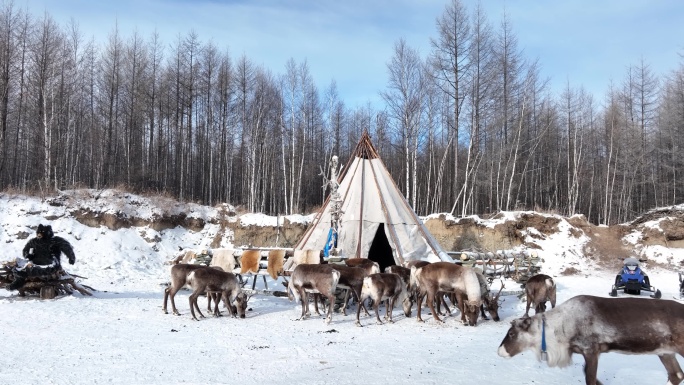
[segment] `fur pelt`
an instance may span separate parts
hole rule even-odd
[[[270,275],[272,279],[277,280],[282,273],[284,264],[284,260],[286,252],[286,250],[270,250],[268,256],[267,271],[269,275]]]
[[[219,249],[212,249],[212,257],[211,261],[210,266],[217,266],[221,267],[225,271],[229,272],[233,272],[235,268],[236,263],[233,249],[228,249],[223,248]]]
[[[289,258],[284,265],[284,271],[291,271],[295,269],[295,267],[301,264],[321,264],[321,251],[317,249],[298,249],[294,251],[293,256]]]
[[[251,273],[256,274],[259,270],[259,264],[261,257],[260,250],[245,250],[242,254],[240,262],[241,267],[240,274],[244,274]]]

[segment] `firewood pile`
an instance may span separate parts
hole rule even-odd
[[[61,269],[55,273],[50,275],[34,277],[29,277],[24,285],[18,291],[20,296],[38,296],[42,299],[52,299],[60,295],[70,295],[77,291],[83,295],[92,296],[93,288],[76,282],[75,278],[84,278],[79,276],[70,274]],[[14,281],[14,274],[12,269],[17,265],[15,261],[3,262],[0,266],[0,288],[4,288]]]

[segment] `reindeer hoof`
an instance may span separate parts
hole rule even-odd
[[[355,323],[357,327],[363,327],[363,325],[359,322],[357,322]]]

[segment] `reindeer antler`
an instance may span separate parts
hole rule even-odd
[[[498,293],[495,295],[494,300],[497,301],[498,301],[499,298],[503,289],[504,289],[505,285],[503,280],[501,280],[501,287]]]

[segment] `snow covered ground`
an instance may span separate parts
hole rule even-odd
[[[424,314],[425,323],[421,324],[396,309],[393,324],[376,325],[373,318],[361,317],[362,329],[354,325],[354,316],[335,313],[331,324],[326,325],[320,316],[297,322],[300,306],[281,297],[256,295],[251,299],[246,319],[208,317],[198,322],[191,320],[187,299],[190,291],[180,291],[175,301],[182,315],[164,314],[161,309],[165,282],[169,280],[166,262],[174,256],[179,247],[202,244],[213,230],[208,225],[207,230],[196,233],[178,228],[159,232],[149,229],[134,228],[115,231],[84,226],[68,215],[65,208],[51,206],[37,199],[0,196],[0,244],[5,245],[0,260],[8,260],[20,255],[25,240],[16,239],[19,232],[31,232],[40,223],[51,223],[56,234],[72,241],[78,258],[74,266],[65,265],[69,272],[86,277],[82,282],[98,290],[90,298],[77,294],[53,300],[26,299],[0,289],[0,332],[4,349],[0,357],[0,384],[313,384],[406,383],[429,384],[583,384],[582,358],[575,355],[574,364],[565,369],[549,368],[537,361],[530,352],[508,359],[499,358],[497,349],[511,321],[524,313],[525,304],[513,295],[506,296],[501,312],[502,322],[482,321],[475,327],[461,326],[457,313],[440,325]],[[543,272],[553,275],[558,285],[558,303],[578,294],[607,296],[616,271],[595,271],[590,265],[581,265],[581,275],[565,276],[558,274],[577,250],[577,238],[557,236],[545,243],[540,254],[544,259]],[[607,385],[666,383],[666,372],[656,356],[631,356],[609,353],[601,356],[598,376]],[[645,267],[653,284],[661,290],[666,300],[678,294],[677,272]],[[506,281],[506,290],[515,288],[515,282]],[[268,279],[269,289],[281,284]],[[144,241],[156,236],[157,242]],[[256,287],[264,288],[261,278]]]

